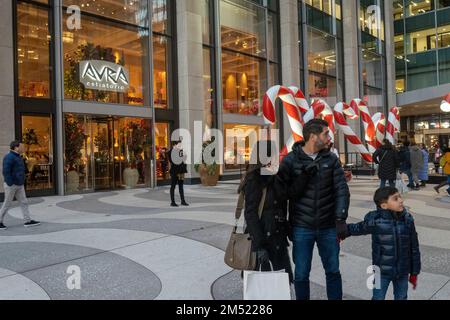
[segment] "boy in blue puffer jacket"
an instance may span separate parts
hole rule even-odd
[[[395,300],[407,300],[408,284],[408,280],[413,286],[414,291],[417,285],[417,277],[420,272],[421,266],[421,262],[418,238],[413,217],[403,206],[403,200],[397,189],[392,187],[385,187],[377,190],[374,196],[374,201],[377,206],[377,210],[367,214],[362,222],[355,224],[347,224],[349,234],[354,236],[372,234],[372,255],[373,265],[379,267],[380,273],[374,277],[380,279],[380,283],[375,283],[372,300],[384,300],[391,281],[393,283]]]

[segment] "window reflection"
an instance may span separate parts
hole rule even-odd
[[[166,37],[162,36],[158,36],[154,35],[153,38],[153,92],[154,104],[155,108],[167,109],[169,108],[168,93],[168,61],[170,61],[170,56],[169,52],[170,42]]]
[[[155,138],[156,156],[156,160],[157,166],[156,164],[157,180],[165,180],[169,178],[169,157],[168,152],[170,149],[169,138],[170,140],[170,127],[169,123],[161,122],[155,124]]]
[[[259,137],[259,126],[238,124],[224,124],[225,140],[226,142],[224,152],[225,169],[245,169],[245,165],[249,162],[252,149]]]
[[[266,63],[256,58],[249,57],[241,54],[223,51],[222,54],[222,75],[223,97],[223,113],[238,113],[248,115],[258,115],[264,94],[267,86]]]
[[[434,0],[405,0],[405,2],[406,12],[407,16],[414,16],[420,14],[425,13],[429,11],[434,10]]]
[[[171,0],[152,0],[152,28],[153,32],[164,34],[170,34],[170,24],[168,18],[170,10],[169,6]]]
[[[39,8],[29,4],[21,3],[17,3],[17,50],[18,82],[18,90],[19,96],[41,98],[49,98],[51,94],[50,91],[50,45],[51,37],[49,31],[49,14],[47,10]]]
[[[336,42],[334,37],[318,31],[308,26],[308,69],[323,73],[332,75],[336,75]]]
[[[52,125],[52,120],[51,116],[22,116],[22,140],[25,146],[25,150],[24,157],[26,165],[26,190],[32,190],[53,189],[53,148]]]

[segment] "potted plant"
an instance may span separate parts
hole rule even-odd
[[[127,145],[129,161],[129,167],[125,168],[123,173],[125,185],[129,188],[135,188],[139,181],[139,176],[138,163],[142,163],[143,157],[143,153],[145,148],[148,143],[148,139],[149,129],[146,127],[144,122],[130,122],[125,130],[128,132],[127,139]]]
[[[204,160],[203,153],[207,146],[214,142],[214,138],[210,140],[203,143],[202,148],[202,159],[201,163],[194,164],[194,169],[199,173],[202,185],[205,186],[216,186],[218,182],[220,174],[220,167],[215,161],[211,164],[207,164]],[[213,150],[212,155],[214,158],[215,154],[215,150]]]
[[[81,150],[84,144],[86,137],[82,124],[74,117],[70,115],[66,115],[65,120],[65,157],[67,169],[66,178],[67,176],[66,188],[67,192],[74,192],[78,191],[79,185],[79,174],[77,170],[77,166],[81,165],[81,159],[82,155]]]

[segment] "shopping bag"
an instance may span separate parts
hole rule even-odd
[[[283,271],[244,271],[244,285],[243,296],[244,300],[291,300],[291,291],[290,289],[289,274]]]
[[[401,176],[401,174],[397,173],[396,185],[395,183],[395,185],[400,194],[403,194],[408,192],[409,190],[406,183],[404,181]]]

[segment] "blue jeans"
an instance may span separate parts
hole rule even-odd
[[[318,249],[326,275],[327,296],[329,300],[342,300],[342,280],[339,268],[339,257],[340,247],[337,239],[336,228],[322,229],[312,229],[300,227],[293,227],[293,258],[295,265],[295,288],[297,300],[310,300],[310,287],[309,278],[313,254],[314,244],[317,243]]]
[[[388,180],[384,179],[381,179],[380,188],[384,188],[386,185],[386,181]],[[395,180],[389,180],[389,184],[391,187],[395,187]]]
[[[393,283],[394,299],[397,300],[407,300],[408,284],[408,276],[403,276],[399,278],[393,279],[389,277],[381,275],[380,282],[380,289],[374,288],[373,291],[373,295],[372,300],[384,300],[388,289],[391,282]]]

